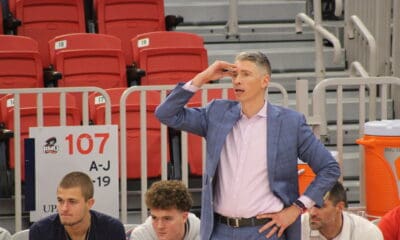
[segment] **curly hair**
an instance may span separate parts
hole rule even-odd
[[[185,212],[189,211],[193,203],[192,198],[185,185],[181,181],[175,180],[164,180],[153,183],[146,193],[145,198],[147,207],[150,209],[161,209],[165,210],[175,208],[181,211]]]

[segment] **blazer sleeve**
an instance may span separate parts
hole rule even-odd
[[[183,84],[181,83],[171,92],[164,102],[159,105],[156,109],[155,114],[156,118],[161,122],[170,127],[181,130],[190,132],[204,137],[206,134],[207,123],[206,118],[206,108],[189,108],[185,107],[194,93],[186,90],[182,88]]]
[[[314,200],[318,206],[323,206],[323,197],[331,188],[335,183],[340,175],[340,169],[339,165],[336,160],[332,155],[326,148],[315,136],[311,129],[307,124],[303,115],[301,115],[300,120],[300,124],[298,136],[299,138],[298,142],[299,144],[299,158],[303,161],[307,163],[313,170],[316,175],[315,179],[309,186],[306,190],[304,194]]]

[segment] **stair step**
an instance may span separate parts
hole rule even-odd
[[[315,69],[314,61],[315,57],[315,51],[313,46],[299,46],[299,44],[309,44],[304,42],[293,44],[293,47],[288,46],[288,44],[284,44],[285,47],[277,48],[270,47],[271,44],[265,43],[235,44],[206,45],[208,52],[208,60],[210,65],[217,60],[222,60],[230,62],[234,61],[235,56],[241,51],[260,51],[265,53],[270,59],[273,73],[312,71]],[[324,48],[324,61],[326,70],[335,71],[344,70],[345,66],[344,55],[344,50],[342,50],[342,57],[338,64],[333,63],[334,52],[332,48]],[[231,47],[230,49],[226,49],[227,47]]]
[[[306,1],[284,0],[286,1],[258,0],[243,0],[238,2],[238,18],[240,22],[294,22],[296,14],[306,11]],[[184,17],[184,24],[199,25],[197,24],[223,23],[227,22],[229,14],[229,1],[225,0],[202,1],[170,0],[165,0],[165,15],[179,15]]]

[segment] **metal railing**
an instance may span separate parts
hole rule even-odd
[[[373,76],[377,76],[377,48],[375,39],[367,28],[358,16],[352,15],[348,21],[347,31],[347,35],[349,39],[354,39],[357,41],[352,44],[359,46],[354,49],[356,55],[363,63],[367,64],[368,68],[368,75]],[[377,89],[375,84],[369,84],[370,93],[369,96],[369,120],[376,120],[376,94]],[[360,68],[361,62],[359,66],[357,62],[352,66]],[[365,51],[362,47],[366,48],[370,51]],[[363,74],[366,73],[360,69]],[[357,33],[360,36],[356,37]]]
[[[228,21],[226,25],[226,34],[228,38],[231,37],[239,38],[239,32],[238,13],[238,0],[229,0],[229,12]]]
[[[322,26],[322,19],[321,0],[314,0],[313,3],[314,20],[310,18],[307,14],[303,13],[298,13],[295,19],[296,27],[296,33],[302,33],[303,28],[302,23],[303,21],[308,25],[314,30],[315,52],[315,71],[316,83],[318,83],[325,78],[325,68],[323,52],[323,38],[325,38],[333,44],[334,50],[333,63],[339,63],[341,55],[341,45],[339,39],[327,30]],[[317,124],[321,121],[315,117],[309,118],[313,123],[311,124]],[[325,109],[321,109],[321,116],[325,116]],[[341,11],[340,5],[336,8],[335,12]]]
[[[302,33],[303,25],[302,27],[302,22],[304,22],[308,25],[314,30],[315,50],[315,71],[317,83],[325,78],[325,68],[323,54],[323,38],[325,38],[333,44],[334,52],[333,63],[339,63],[341,55],[341,45],[339,40],[335,36],[322,26],[321,5],[321,0],[314,0],[313,4],[314,14],[314,20],[304,13],[298,13],[295,20],[296,26],[296,33]]]
[[[359,77],[355,78],[336,78],[326,79],[317,84],[313,91],[313,113],[314,117],[321,119],[321,126],[317,126],[315,129],[316,134],[320,136],[320,128],[326,128],[325,116],[319,115],[324,112],[326,99],[324,94],[327,88],[336,87],[337,99],[337,110],[336,108],[337,116],[336,122],[337,128],[337,140],[336,144],[338,153],[338,157],[341,168],[342,168],[343,158],[343,87],[348,86],[359,86],[359,134],[361,137],[364,133],[364,127],[366,116],[366,111],[365,107],[366,101],[366,88],[368,84],[373,84],[380,85],[381,95],[380,93],[381,109],[381,119],[387,119],[388,112],[387,114],[388,86],[391,85],[400,85],[400,79],[393,77]],[[365,179],[363,170],[364,168],[364,158],[361,158],[360,161],[360,204],[365,205]],[[361,157],[364,155],[360,154]]]
[[[369,66],[366,68],[370,71],[370,68],[376,68],[375,72],[369,72],[371,76],[390,75],[390,71],[391,31],[391,27],[392,21],[390,11],[397,12],[396,8],[392,8],[392,0],[352,0],[350,1],[345,1],[345,22],[346,32],[348,33],[354,29],[354,23],[358,22],[362,23],[364,29],[368,29],[370,36],[374,38],[377,48],[375,64],[371,65],[370,63],[371,59],[368,55],[366,50],[371,47],[368,42],[371,38],[362,33],[364,32],[359,31],[350,38],[345,38],[344,42],[347,58],[349,62],[358,61],[364,66]],[[355,15],[359,19],[353,19]]]
[[[66,126],[67,119],[66,106],[66,93],[82,93],[82,113],[83,125],[89,125],[88,110],[88,94],[92,92],[101,92],[106,98],[106,119],[106,123],[111,123],[110,100],[104,89],[96,87],[84,87],[74,88],[42,88],[8,89],[0,89],[0,94],[13,94],[13,104],[14,112],[13,110],[14,124],[13,133],[14,149],[10,150],[14,152],[14,157],[15,165],[14,172],[15,196],[14,200],[15,204],[15,232],[22,230],[22,203],[21,180],[21,145],[19,144],[21,140],[21,113],[20,96],[26,94],[37,94],[37,110],[36,114],[37,118],[37,127],[45,126],[44,124],[43,94],[50,93],[60,93],[60,126]]]

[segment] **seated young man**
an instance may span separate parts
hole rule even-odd
[[[131,231],[130,240],[195,240],[200,239],[199,235],[200,227],[200,220],[193,214],[189,212],[192,205],[192,199],[185,185],[180,181],[172,180],[154,182],[146,193],[146,204],[150,211],[150,217],[142,224]]]
[[[54,214],[42,219],[34,224],[30,227],[29,236],[29,240],[53,240],[57,239],[74,240],[125,240],[125,234],[123,225],[119,220],[91,209],[94,204],[94,189],[92,180],[88,175],[82,172],[71,172],[64,176],[57,188],[57,209],[58,213]]]
[[[384,240],[381,232],[377,226],[368,220],[358,215],[343,211],[347,206],[346,192],[343,186],[340,182],[337,182],[325,197],[324,204],[321,208],[313,207],[306,213],[302,215],[301,224],[302,222],[302,240],[356,240],[360,239],[367,240]]]

